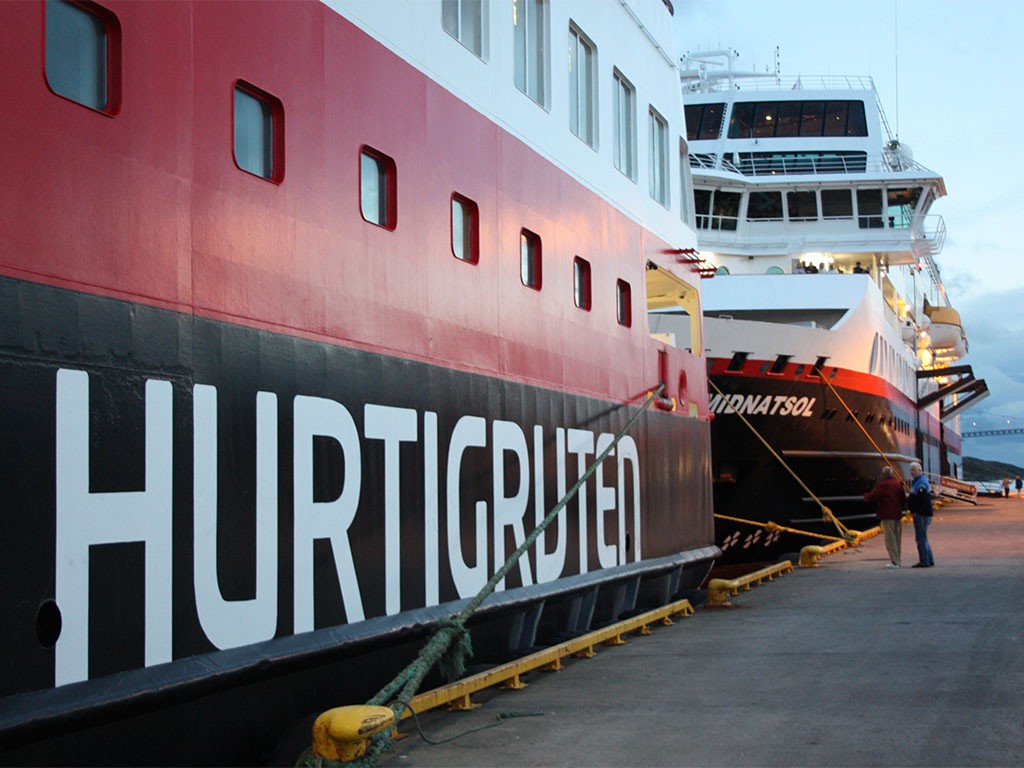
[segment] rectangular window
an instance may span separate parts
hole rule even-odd
[[[45,74],[48,85],[54,93],[90,108],[108,114],[116,114],[120,107],[120,27],[116,16],[98,7],[86,7],[61,0],[47,0],[45,7]]]
[[[775,137],[797,137],[799,130],[801,111],[801,103],[785,101],[779,104],[778,118],[775,133]]]
[[[694,199],[695,221],[697,229],[706,229],[710,228],[711,222],[711,202],[712,194],[711,190],[701,189],[694,189]]]
[[[630,179],[636,182],[636,128],[635,105],[635,88],[615,69],[613,75],[613,158],[615,167]]]
[[[858,223],[860,228],[883,228],[882,209],[882,189],[858,189],[856,194],[858,213]]]
[[[712,229],[719,229],[725,231],[736,231],[741,198],[741,194],[736,192],[725,192],[720,190],[715,192],[712,213]]]
[[[665,207],[669,207],[669,165],[668,142],[668,123],[652,106],[649,110],[649,188],[650,196]]]
[[[844,218],[849,219],[853,217],[853,208],[851,191],[847,189],[823,189],[821,192],[821,200],[822,214],[823,218],[828,219]]]
[[[595,47],[574,25],[570,25],[568,45],[569,88],[570,96],[570,127],[572,132],[591,147],[596,147],[596,116]]]
[[[234,90],[234,160],[239,168],[252,174],[279,183],[283,177],[283,109],[280,101],[269,94],[243,81],[237,81]]]
[[[777,123],[777,118],[778,102],[765,102],[757,104],[754,113],[754,117],[753,134],[755,138],[761,138],[774,137]]]
[[[775,191],[756,191],[750,193],[748,201],[747,220],[774,220],[781,221],[783,217],[781,192]]]
[[[721,103],[689,105],[684,107],[688,141],[701,140],[711,140],[719,138],[725,104]]]
[[[800,130],[800,136],[822,136],[824,110],[824,102],[818,101],[812,102],[804,102]]]
[[[574,259],[574,303],[579,308],[588,311],[591,309],[591,268],[589,262],[577,256]]]
[[[442,0],[442,25],[444,30],[477,56],[483,59],[483,13],[482,0]]]
[[[451,200],[451,239],[453,256],[461,260],[475,264],[479,262],[479,217],[477,204],[469,199],[454,193]]]
[[[395,162],[389,157],[368,147],[363,147],[360,154],[360,203],[362,216],[366,221],[390,230],[395,229],[397,222],[397,176]]]
[[[524,285],[535,290],[540,290],[542,274],[541,265],[541,241],[539,236],[527,230],[521,230],[520,245],[521,280]]]
[[[729,126],[728,138],[750,138],[753,124],[755,102],[743,102],[741,103],[735,103],[732,108]]]
[[[514,79],[516,87],[541,106],[546,106],[547,9],[547,0],[512,0],[514,42]]]
[[[825,136],[834,137],[847,135],[847,118],[849,102],[843,101],[826,101],[824,128],[823,132]]]
[[[817,200],[815,191],[807,190],[809,191],[795,191],[787,193],[787,202],[789,221],[813,221],[817,219]]]
[[[849,101],[846,136],[853,136],[864,137],[868,135],[864,106],[863,101]]]
[[[621,279],[617,281],[616,288],[617,321],[619,325],[626,327],[631,327],[632,323],[631,288],[628,282]]]

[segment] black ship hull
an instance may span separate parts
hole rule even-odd
[[[836,526],[824,516],[819,500],[850,530],[863,530],[876,524],[873,506],[861,497],[873,487],[887,458],[905,476],[922,449],[935,441],[920,435],[917,412],[909,401],[883,389],[832,387],[818,376],[786,379],[720,374],[709,377],[721,392],[712,396],[712,440],[716,541],[723,551],[722,564],[771,562],[800,551],[803,546],[822,543],[842,536]],[[768,522],[802,531],[801,535],[771,529],[760,524]]]

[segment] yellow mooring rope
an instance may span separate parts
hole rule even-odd
[[[903,476],[892,463],[870,435],[863,424],[834,387],[823,375],[819,374],[822,380],[829,388],[842,405],[849,415],[861,430],[881,457],[892,470],[895,476],[900,479],[905,492],[909,492],[910,488]]]

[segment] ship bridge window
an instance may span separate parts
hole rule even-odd
[[[816,220],[818,215],[817,208],[817,200],[816,193],[812,190],[808,191],[793,191],[787,193],[787,200],[788,216],[790,221],[812,221]]]
[[[755,105],[752,101],[733,104],[729,126],[728,138],[732,139],[741,138],[750,138],[753,124],[753,118]]]
[[[616,295],[617,321],[619,325],[626,327],[631,327],[632,321],[631,288],[630,284],[624,280],[618,279],[616,285]]]
[[[857,189],[857,195],[858,223],[860,228],[883,228],[882,209],[882,189]]]
[[[635,88],[616,68],[613,72],[613,160],[616,168],[634,182],[637,178],[636,169],[636,156],[637,152],[636,129]]]
[[[90,3],[88,7],[63,0],[47,0],[45,7],[45,76],[50,89],[58,95],[95,110],[112,115],[120,110],[120,26],[116,16],[105,9]]]
[[[776,131],[778,106],[778,102],[765,102],[756,104],[754,112],[753,135],[756,138],[774,137]]]
[[[360,204],[362,217],[368,222],[393,231],[397,224],[397,172],[394,160],[376,150],[363,146],[360,155]]]
[[[800,136],[821,136],[822,132],[825,103],[821,101],[811,101],[807,102],[803,102],[800,131]]]
[[[523,228],[520,235],[520,252],[521,280],[524,286],[537,290],[541,289],[542,269],[541,257],[542,253],[540,236]]]
[[[763,221],[768,220],[781,221],[783,217],[781,191],[756,191],[749,194],[747,210],[747,221],[759,220]]]
[[[725,103],[715,103],[711,104],[694,104],[685,106],[685,119],[687,127],[687,141],[702,140],[711,140],[718,139],[721,133],[723,113],[725,107]]]
[[[668,140],[668,125],[666,119],[653,108],[649,106],[649,192],[651,197],[665,207],[669,207],[669,163]]]
[[[849,107],[849,103],[844,101],[828,101],[825,107],[825,120],[823,128],[823,135],[829,137],[845,136]]]
[[[474,264],[479,262],[479,212],[476,203],[458,194],[453,194],[451,200],[451,239],[453,255],[459,259]]]
[[[596,75],[596,47],[574,24],[570,24],[569,32],[568,51],[570,104],[570,128],[573,133],[591,147],[597,147],[596,127],[597,98]]]
[[[517,88],[542,107],[547,105],[547,90],[548,71],[546,53],[549,49],[548,40],[548,23],[547,0],[512,0],[514,63],[514,81]]]
[[[867,136],[866,122],[863,102],[838,100],[820,101],[787,101],[774,102],[742,102],[734,104],[729,124],[728,137],[732,139],[813,136],[839,136],[860,137]]]
[[[573,267],[574,302],[576,307],[586,311],[590,311],[592,298],[591,289],[591,266],[589,262],[577,256],[574,258]]]
[[[442,26],[445,31],[481,59],[485,58],[484,45],[484,16],[486,9],[481,0],[442,0]]]
[[[777,123],[774,136],[779,137],[794,137],[798,136],[801,116],[801,102],[794,102],[786,101],[779,104]]]
[[[271,181],[280,182],[283,178],[284,165],[283,136],[283,106],[277,98],[243,81],[237,81],[234,90],[234,141],[233,154],[237,166],[244,171]]]
[[[909,228],[911,224],[922,190],[920,186],[910,188],[891,188],[887,190],[887,201],[888,207],[887,214],[891,227],[898,228]]]
[[[850,189],[821,189],[821,205],[823,219],[850,219],[853,215],[852,194]]]

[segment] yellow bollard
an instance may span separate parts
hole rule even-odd
[[[733,594],[736,588],[733,581],[721,579],[713,579],[708,583],[707,594],[705,604],[709,606],[725,606],[730,605],[728,597]]]
[[[822,554],[822,547],[815,545],[809,545],[802,548],[800,552],[799,567],[806,568],[815,567]]]
[[[334,708],[321,714],[314,723],[312,733],[312,747],[315,756],[339,762],[350,762],[362,756],[366,751],[371,737],[394,725],[394,713],[390,708],[382,706],[364,705],[353,705]]]

